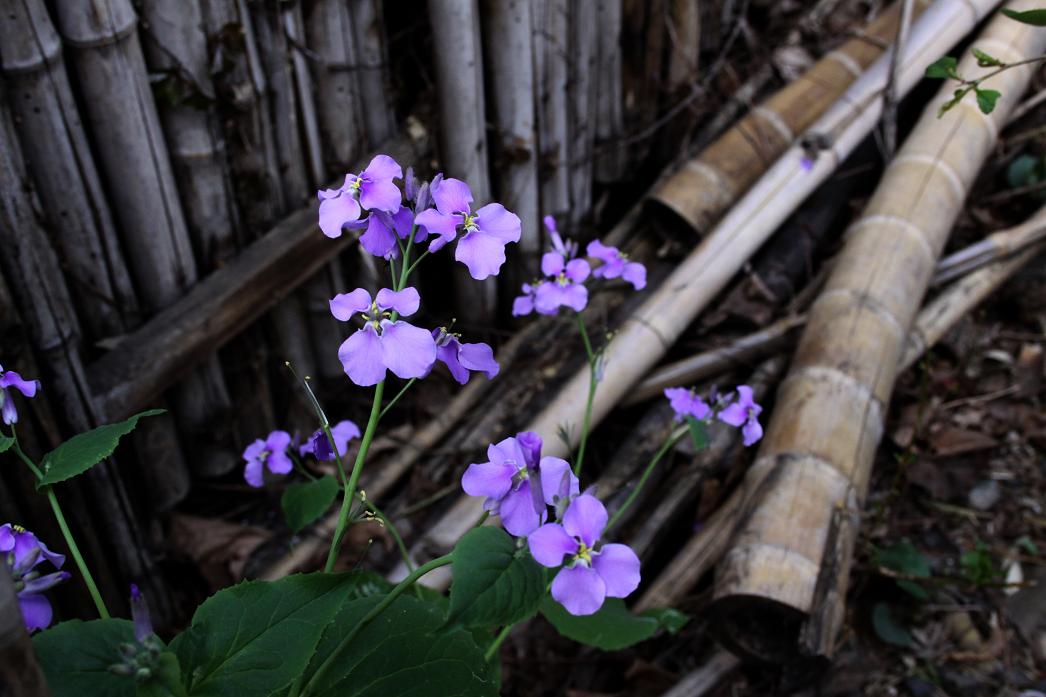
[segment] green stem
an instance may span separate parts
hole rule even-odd
[[[325,566],[325,572],[332,572],[348,521],[349,515],[363,464],[377,428],[384,387],[384,380],[376,385],[369,419],[354,462],[352,471],[347,482],[344,482],[342,502],[338,521]],[[335,453],[343,478],[344,474],[329,427],[325,425],[324,429]]]
[[[451,554],[437,558],[417,568],[392,589],[388,594],[352,627],[327,658],[317,669],[301,691],[302,696],[308,694],[313,684],[320,680],[323,676],[335,663],[339,655],[371,621],[387,608],[408,588],[420,578],[432,570],[452,563]]]
[[[400,390],[389,403],[382,408],[378,416],[379,422],[387,413],[400,399],[417,380],[417,378],[411,378]]]
[[[45,486],[43,491],[52,509],[54,515],[76,565],[92,598],[101,619],[109,619],[110,615],[107,609],[97,586],[82,555],[64,516],[62,509],[51,486]],[[14,427],[12,426],[13,445],[17,456],[24,462],[38,480],[43,480],[43,474],[21,448]]]
[[[409,277],[420,263],[429,253],[428,251],[424,251],[418,258],[415,262],[408,267],[407,272],[407,277]]]
[[[597,366],[598,358],[594,352],[580,312],[576,317],[577,324],[584,344],[589,365],[590,380],[585,412],[574,469],[575,476],[580,476],[591,424],[591,418],[594,398],[598,383],[597,374]]]
[[[490,646],[484,654],[484,659],[489,663],[496,655],[501,645],[507,637],[512,629],[514,628],[515,624],[510,624],[503,627]]]
[[[379,519],[392,536],[400,553],[408,572],[413,572],[415,568],[411,560],[406,546],[403,539],[388,517],[375,505],[369,501],[364,501],[363,504],[373,515]]]
[[[688,428],[684,426],[670,434],[648,464],[636,485],[626,500],[610,519],[605,529],[604,535],[611,530],[624,513],[635,501],[655,467],[672,446],[687,434]]]

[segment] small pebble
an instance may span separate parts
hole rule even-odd
[[[968,493],[968,502],[971,507],[982,511],[986,511],[994,507],[1001,497],[1001,491],[999,483],[994,480],[987,480],[979,483]]]

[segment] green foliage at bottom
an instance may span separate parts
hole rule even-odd
[[[74,620],[63,622],[35,636],[33,640],[34,650],[51,690],[52,697],[136,697],[135,683],[132,678],[114,675],[108,668],[120,660],[119,644],[134,643],[133,626],[130,621],[115,619],[87,621]]]

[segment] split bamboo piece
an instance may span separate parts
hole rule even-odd
[[[699,668],[687,674],[683,679],[667,692],[661,697],[700,697],[716,687],[720,681],[735,670],[740,665],[740,661],[727,651],[719,650],[712,656]]]
[[[673,220],[679,220],[700,235],[705,235],[725,210],[744,193],[775,160],[790,147],[797,136],[811,126],[825,110],[839,98],[866,67],[876,60],[895,37],[900,18],[901,2],[895,2],[865,28],[860,35],[830,52],[802,75],[752,110],[731,129],[687,163],[650,196],[653,209]],[[914,11],[917,15],[929,5],[929,0],[916,0]]]
[[[446,176],[462,179],[469,185],[476,206],[484,205],[492,198],[487,163],[488,152],[485,128],[485,98],[478,7],[477,0],[428,0],[428,10],[433,33],[433,46],[439,98],[441,159]],[[470,309],[470,318],[476,322],[492,321],[496,311],[497,301],[497,278],[491,278],[478,282],[472,279],[463,268],[456,266],[454,272],[456,307]]]
[[[536,111],[538,132],[539,177],[541,192],[540,210],[543,215],[551,215],[564,219],[570,209],[567,94],[568,72],[567,48],[568,42],[568,9],[566,0],[535,0],[532,12],[534,46]]]
[[[569,137],[567,150],[569,158],[570,218],[572,228],[576,228],[588,212],[591,205],[593,170],[593,151],[596,129],[596,112],[599,83],[598,68],[599,28],[596,1],[568,3],[569,37],[569,77],[567,86],[568,104],[568,129]]]
[[[378,0],[349,0],[357,51],[358,80],[363,108],[363,122],[366,128],[367,144],[370,149],[379,149],[395,132],[394,114],[388,98],[389,91],[386,87],[386,67],[388,62],[384,27],[382,23],[382,3]]]
[[[1022,250],[1035,244],[1046,238],[1046,222],[1040,212],[1036,216],[1015,228],[994,233],[980,241],[941,260],[937,267],[931,285],[937,286],[952,280],[984,265],[1016,254]]]
[[[627,150],[618,142],[624,131],[624,107],[620,40],[622,31],[622,0],[596,0],[597,42],[597,58],[594,78],[596,82],[594,111],[591,118],[595,121],[595,150],[600,151],[593,169],[594,180],[603,183],[612,183],[621,179],[625,172]],[[690,0],[695,8],[697,0]]]
[[[815,303],[788,376],[779,390],[773,417],[745,485],[753,495],[727,553],[717,569],[714,606],[725,640],[738,652],[777,662],[831,656],[845,609],[845,594],[859,515],[905,339],[934,270],[935,263],[977,171],[993,147],[1000,127],[1030,80],[1032,68],[1022,65],[994,76],[984,86],[1004,94],[990,116],[982,115],[972,93],[939,120],[937,111],[954,89],[943,85],[889,168],[860,220],[850,227],[850,237],[820,297]],[[974,44],[1012,64],[1046,50],[1046,32],[998,15]],[[959,62],[960,74],[978,74],[976,59],[971,56]],[[1006,4],[1012,10],[1031,9],[1035,2],[1020,0]],[[921,68],[929,61],[906,54],[903,63]],[[911,43],[916,45],[918,28],[912,33]]]
[[[4,564],[0,569],[0,693],[14,697],[50,697],[51,693],[36,658],[30,638],[24,625],[18,599],[10,573]]]
[[[812,163],[805,162],[806,154],[800,146],[792,146],[678,267],[617,330],[604,352],[606,365],[611,366],[595,395],[591,423],[596,426],[629,391],[652,368],[701,310],[716,296],[754,252],[815,188],[820,185],[875,126],[881,113],[881,94],[889,69],[888,57],[880,59],[858,79],[812,128],[814,132],[832,135],[833,144]],[[938,0],[914,24],[898,84],[901,95],[907,93],[922,76],[925,66],[949,49],[996,4],[993,0]],[[585,410],[589,377],[587,368],[576,373],[526,429],[543,436],[549,455],[567,457],[569,450],[556,435],[564,427],[576,439]],[[447,550],[468,530],[481,513],[481,499],[463,496],[443,517],[427,530],[417,548],[431,550]],[[433,583],[446,583],[446,574],[433,579]]]
[[[320,0],[312,5],[306,19],[306,31],[309,47],[317,53],[320,60],[314,63],[314,77],[318,91],[316,100],[319,113],[319,122],[328,158],[327,169],[336,173],[351,163],[361,150],[362,133],[360,92],[356,72],[358,56],[352,20],[348,5],[344,0]]]

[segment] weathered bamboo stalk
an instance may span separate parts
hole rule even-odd
[[[931,286],[939,286],[980,267],[1016,254],[1046,238],[1046,220],[1038,214],[1030,220],[1014,228],[991,234],[979,242],[946,257],[938,264],[931,282]]]
[[[321,143],[319,121],[316,111],[313,83],[303,51],[305,36],[304,23],[299,2],[284,3],[281,10],[283,30],[287,40],[296,96],[304,131],[306,158],[312,186],[317,189],[327,180],[322,153],[323,147]]]
[[[532,15],[534,38],[535,88],[538,132],[539,176],[541,191],[540,209],[542,214],[565,218],[570,208],[567,93],[568,75],[568,11],[567,0],[535,0]]]
[[[666,0],[622,0],[623,30],[622,48],[627,52],[623,59],[623,87],[626,122],[630,131],[638,131],[650,127],[655,121],[662,106],[663,67],[667,34],[666,19]],[[640,139],[633,143],[628,159],[634,163],[645,159],[651,145],[650,139]]]
[[[824,290],[813,307],[789,375],[779,390],[775,411],[746,486],[753,498],[716,575],[715,605],[724,637],[737,651],[773,661],[831,656],[845,608],[845,592],[859,515],[897,369],[917,306],[929,283],[937,258],[979,167],[993,147],[1000,127],[1030,79],[1031,69],[1025,66],[1002,72],[984,85],[1006,94],[988,117],[981,113],[972,94],[938,120],[939,104],[951,96],[952,86],[943,86],[888,169],[861,219],[851,227],[849,239]],[[999,15],[975,43],[1010,64],[1046,50],[1046,34]],[[976,58],[962,59],[959,72],[977,74]],[[1006,5],[1013,10],[1030,9],[1035,3],[1021,0]],[[918,42],[918,26],[911,35],[912,49]]]
[[[502,286],[509,294],[537,273],[539,258],[543,248],[539,217],[534,96],[535,90],[531,8],[529,0],[483,0],[482,7],[484,52],[490,72],[487,76],[493,110],[494,142],[492,147],[495,164],[493,187],[499,202],[518,215],[522,226],[522,235]]]
[[[357,54],[358,80],[363,108],[363,123],[366,128],[368,148],[377,149],[395,133],[395,118],[388,95],[390,91],[386,88],[387,52],[384,28],[382,22],[382,4],[376,0],[349,0]]]
[[[429,0],[428,9],[433,35],[440,113],[440,154],[446,175],[464,180],[470,186],[475,202],[480,205],[490,200],[491,188],[488,175],[485,104],[482,58],[477,0]],[[491,321],[497,304],[497,283],[494,277],[477,283],[461,268],[455,267],[456,306],[474,308],[471,318],[477,322]]]
[[[321,60],[314,63],[314,77],[317,88],[317,104],[320,126],[326,148],[328,170],[336,172],[345,168],[356,158],[361,149],[363,136],[360,91],[357,79],[358,56],[351,14],[346,0],[320,0],[313,4],[306,19],[306,33],[310,49],[316,52]]]
[[[592,117],[595,121],[595,150],[601,150],[593,169],[594,180],[603,183],[612,183],[621,179],[625,172],[627,150],[618,142],[624,132],[624,107],[621,58],[622,0],[596,0],[597,42],[595,109]]]
[[[598,65],[599,35],[597,7],[595,2],[576,2],[569,4],[569,39],[568,128],[569,183],[571,196],[570,209],[570,221],[574,229],[589,212],[591,204],[594,156],[593,149],[595,141],[597,100],[599,85]]]
[[[700,235],[706,234],[724,211],[746,191],[793,142],[798,134],[809,128],[828,107],[836,102],[861,72],[882,54],[883,47],[893,40],[899,23],[900,3],[895,3],[864,29],[862,36],[852,39],[829,53],[801,76],[748,113],[741,121],[685,165],[649,197],[654,210],[674,221],[681,221]],[[928,0],[919,0],[914,7],[916,15],[928,6]]]
[[[0,693],[9,697],[49,697],[51,693],[36,658],[30,639],[23,622],[13,581],[5,565],[0,565]]]
[[[698,87],[701,28],[700,21],[700,10],[698,0],[668,0],[666,29],[668,48],[667,82],[665,86],[670,108],[685,100],[692,100]],[[690,133],[697,119],[697,111],[691,103],[674,116],[659,135],[659,145],[666,161],[676,160],[685,155],[685,149],[681,149],[680,145],[688,145]]]
[[[592,414],[592,425],[598,424],[623,397],[650,370],[696,316],[715,297],[756,250],[811,191],[821,184],[873,128],[881,112],[880,94],[887,75],[888,61],[878,60],[813,127],[814,132],[832,134],[835,142],[808,167],[802,147],[793,146],[642,304],[618,329],[603,353],[608,365],[612,365],[596,392]],[[898,88],[905,94],[922,76],[925,65],[944,52],[981,18],[974,10],[985,13],[996,4],[990,0],[943,0],[932,5],[914,26]],[[567,456],[574,443],[567,448],[556,435],[563,427],[576,439],[585,410],[589,376],[587,368],[575,374],[527,428],[543,436],[549,455]],[[420,547],[438,550],[449,549],[479,515],[481,501],[465,496],[426,532]]]
[[[718,685],[720,681],[735,670],[740,665],[740,661],[727,651],[719,650],[712,656],[699,668],[687,674],[683,679],[667,692],[661,697],[700,697]]]

